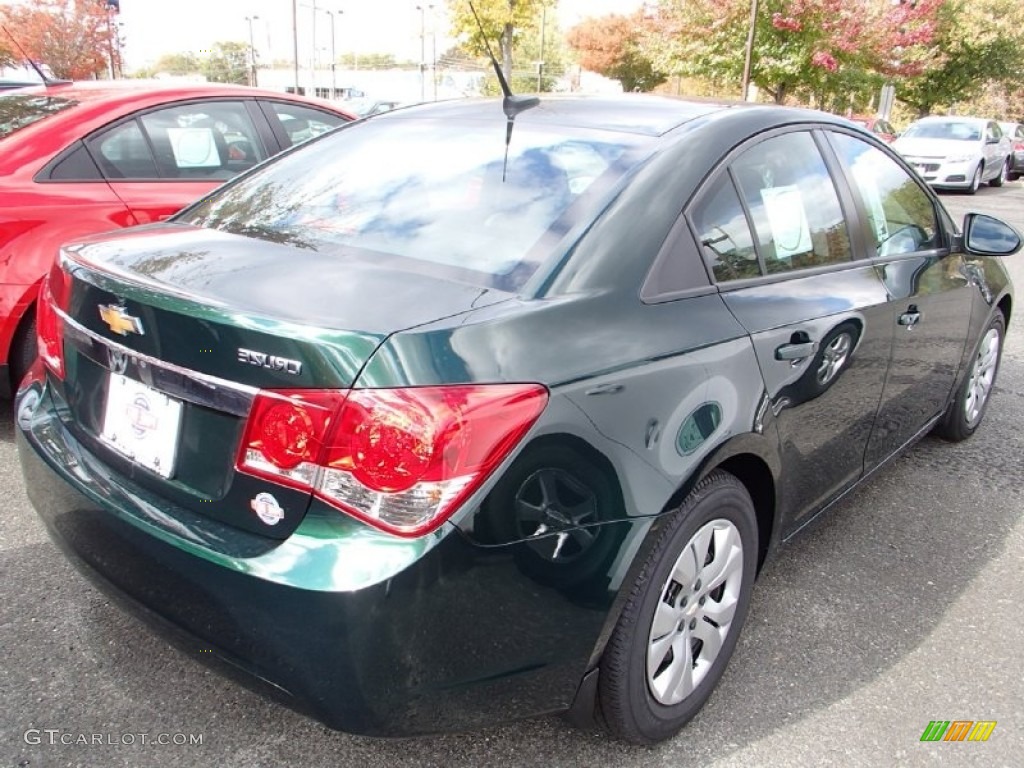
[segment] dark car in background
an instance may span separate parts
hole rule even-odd
[[[1024,173],[1024,125],[1019,123],[1005,122],[1000,124],[1004,134],[1012,143],[1012,152],[1010,160],[1008,180],[1018,180]]]
[[[35,356],[34,305],[39,286],[61,242],[106,230],[163,220],[230,178],[287,147],[353,119],[353,114],[325,102],[236,86],[167,83],[129,80],[53,84],[13,90],[0,95],[0,396],[8,396]]]
[[[708,700],[737,644],[756,576],[769,554],[880,466],[930,430],[957,441],[978,430],[991,394],[1014,297],[999,257],[1020,249],[1020,235],[994,218],[970,214],[961,232],[932,192],[887,146],[839,118],[808,111],[627,96],[609,99],[547,98],[539,103],[453,102],[402,109],[352,123],[242,175],[166,222],[64,246],[41,291],[38,325],[41,358],[23,382],[16,403],[16,442],[29,496],[53,538],[86,575],[210,663],[220,663],[335,728],[371,735],[406,735],[472,727],[542,713],[565,712],[578,724],[600,719],[618,738],[649,745],[673,736]]]

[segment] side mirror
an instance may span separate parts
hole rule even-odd
[[[963,242],[965,251],[973,255],[986,256],[1008,256],[1018,251],[1022,244],[1021,236],[1014,228],[1000,220],[984,214],[970,213],[965,216],[963,230]]]
[[[985,140],[985,144],[989,145],[992,144],[998,144],[1000,140],[996,137],[988,136]]]

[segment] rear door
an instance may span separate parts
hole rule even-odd
[[[948,237],[941,222],[933,195],[886,153],[856,137],[842,133],[830,133],[830,139],[853,184],[856,200],[867,226],[866,237],[891,300],[891,323],[895,333],[891,369],[884,389],[877,422],[867,450],[866,463],[869,468],[898,450],[928,425],[929,420],[943,412],[954,384],[966,341],[975,288],[971,284],[961,256],[950,252]]]
[[[691,222],[699,238],[706,261],[730,310],[752,336],[767,395],[778,427],[783,468],[784,535],[802,523],[802,519],[856,481],[863,473],[863,455],[872,429],[887,370],[892,340],[891,312],[885,287],[867,255],[861,232],[846,223],[853,205],[845,186],[836,187],[816,135],[811,130],[791,130],[770,135],[739,154],[698,199],[691,212]]]
[[[226,181],[264,160],[272,153],[243,100],[207,100],[166,106],[138,114],[94,134],[85,142],[111,187],[141,224],[164,220]]]

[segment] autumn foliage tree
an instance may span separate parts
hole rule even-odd
[[[937,10],[945,0],[918,0],[912,3],[894,3],[889,0],[761,0],[756,20],[751,80],[778,102],[798,93],[824,106],[835,108],[852,94],[872,90],[888,76],[913,74],[925,66],[935,32]],[[653,6],[651,30],[646,43],[654,53],[655,63],[668,71],[704,78],[739,89],[750,14],[750,0],[662,0]]]
[[[576,53],[580,66],[585,69],[619,81],[625,91],[649,91],[666,80],[666,76],[656,69],[641,47],[645,21],[641,13],[630,17],[614,14],[588,18],[568,31],[566,40],[570,48]]]
[[[110,17],[105,0],[32,0],[24,4],[3,7],[0,12],[4,25],[12,32],[26,55],[38,64],[44,65],[57,78],[88,79],[108,69],[110,53],[116,48],[111,43]]]
[[[513,49],[523,30],[537,27],[539,18],[544,8],[554,6],[553,0],[474,0],[473,5],[480,20],[479,27],[470,7],[469,0],[448,0],[448,5],[453,35],[459,39],[467,50],[476,55],[485,55],[488,44],[492,49],[499,48],[502,69],[507,79],[511,79],[513,66]]]

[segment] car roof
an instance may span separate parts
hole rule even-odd
[[[25,162],[50,153],[52,149],[51,142],[38,139],[52,133],[58,145],[65,146],[72,141],[136,111],[160,106],[168,102],[222,97],[235,99],[254,98],[279,100],[331,111],[354,120],[356,115],[334,103],[278,92],[236,85],[209,83],[184,83],[155,80],[72,81],[0,92],[0,99],[41,97],[73,101],[73,106],[20,129],[4,139],[6,151],[0,158],[0,175],[11,172]],[[21,146],[22,152],[10,152],[13,146]]]
[[[543,96],[538,106],[523,111],[516,116],[516,124],[547,125],[640,134],[650,136],[659,136],[691,120],[737,106],[739,103],[687,100],[643,94],[623,94],[614,96]],[[428,117],[455,121],[494,120],[496,116],[503,120],[500,101],[493,99],[469,99],[433,103],[409,107],[375,116],[375,120],[407,119]]]
[[[126,79],[116,80],[62,82],[48,85],[37,85],[17,90],[19,95],[43,95],[71,99],[81,104],[100,103],[111,104],[132,103],[136,101],[145,101],[158,97],[162,100],[200,98],[219,95],[240,97],[288,98],[340,111],[345,111],[327,102],[313,100],[278,92],[238,85],[215,83],[186,83],[178,81]]]

